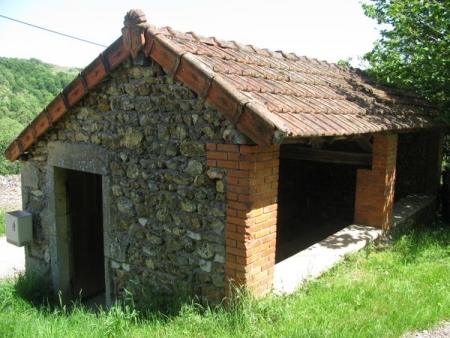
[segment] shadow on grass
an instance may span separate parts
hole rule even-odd
[[[282,308],[273,308],[269,302],[254,298],[245,288],[234,287],[233,296],[225,301],[215,305],[207,303],[180,290],[168,293],[155,290],[147,294],[147,301],[143,302],[137,295],[126,292],[124,298],[114,304],[109,309],[100,308],[96,310],[84,306],[82,302],[76,301],[69,305],[51,303],[52,295],[44,278],[36,275],[23,274],[10,283],[0,284],[0,293],[11,298],[6,306],[19,312],[28,312],[27,308],[32,307],[38,311],[29,312],[44,320],[56,324],[62,317],[73,323],[80,321],[85,322],[87,326],[95,324],[101,332],[111,332],[111,336],[126,336],[135,329],[136,325],[143,327],[152,327],[153,323],[158,327],[166,325],[173,325],[184,330],[194,322],[212,322],[228,331],[239,332],[258,330],[255,326],[259,321],[274,321],[278,318],[282,318]],[[24,302],[28,305],[25,307],[16,305]],[[1,291],[2,285],[10,289]],[[0,295],[0,312],[2,308]]]
[[[21,273],[16,277],[14,285],[14,291],[17,296],[28,302],[35,307],[39,308],[46,307],[50,304],[48,299],[51,299],[52,292],[49,281],[42,276],[38,274],[30,272]]]
[[[389,231],[388,236],[392,242],[392,250],[403,258],[403,262],[411,262],[415,260],[419,257],[433,256],[433,252],[437,252],[432,248],[444,248],[444,250],[439,250],[441,256],[443,251],[447,255],[441,258],[446,258],[450,256],[450,224],[439,218],[434,221],[427,223],[420,223],[414,226],[399,226]],[[440,257],[432,257],[436,259]]]
[[[186,316],[186,313],[201,316],[225,312],[227,314],[219,319],[227,322],[223,325],[236,329],[247,329],[256,323],[283,317],[284,304],[275,309],[273,303],[253,299],[245,290],[237,290],[233,292],[235,296],[225,304],[221,303],[217,305],[208,304],[193,295],[193,290],[175,286],[172,291],[159,289],[153,286],[146,286],[138,291],[129,292],[125,290],[122,299],[106,310],[100,309],[95,315],[99,318],[107,317],[109,322],[122,320],[131,323],[141,323],[149,319],[153,321],[168,322],[177,319],[192,321],[192,316]],[[438,221],[424,225],[420,225],[413,228],[399,228],[391,232],[392,242],[389,249],[400,255],[406,263],[419,259],[435,259],[448,258],[450,254],[450,225],[443,222]],[[60,313],[67,316],[75,311],[84,311],[88,313],[94,313],[93,309],[84,309],[82,303],[77,301],[71,306],[66,307],[62,305],[49,302],[52,296],[48,281],[37,275],[24,274],[18,277],[13,287],[14,296],[26,300],[44,314]],[[280,299],[277,304],[286,300]],[[440,249],[432,252],[435,247]],[[254,319],[259,316],[263,319]],[[218,320],[217,316],[211,316]]]
[[[27,303],[42,313],[50,314],[54,313],[69,315],[74,312],[80,311],[101,316],[123,317],[123,319],[135,321],[140,320],[155,319],[164,322],[179,316],[188,308],[193,309],[199,314],[205,313],[207,311],[221,311],[226,308],[222,303],[218,304],[211,304],[193,295],[192,290],[181,287],[174,287],[170,290],[149,286],[142,287],[135,295],[124,289],[121,299],[117,300],[111,307],[107,309],[103,306],[98,306],[84,302],[80,299],[72,301],[72,303],[67,305],[62,303],[61,299],[55,299],[48,279],[41,275],[31,272],[24,272],[16,276],[9,286],[12,290],[8,292],[12,297]],[[234,302],[234,309],[236,310],[238,302]],[[238,293],[242,296],[242,292]]]

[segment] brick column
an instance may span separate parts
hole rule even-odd
[[[397,146],[398,135],[374,134],[372,165],[372,170],[362,169],[358,169],[357,176],[354,223],[387,229],[391,226],[392,222],[394,195],[395,174],[396,168]]]
[[[263,295],[271,290],[275,261],[277,212],[278,179],[279,167],[279,146],[272,146],[264,147],[260,146],[217,144],[207,144],[207,164],[228,169],[226,247],[226,288],[225,293],[229,295],[230,285],[244,286],[255,295]]]

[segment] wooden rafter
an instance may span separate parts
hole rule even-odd
[[[334,151],[301,147],[290,147],[290,146],[283,149],[281,153],[281,158],[320,162],[355,165],[363,167],[371,167],[372,163],[372,154],[350,152]]]

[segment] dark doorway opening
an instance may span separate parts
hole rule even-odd
[[[71,170],[67,170],[67,185],[66,187],[71,240],[71,286],[73,299],[79,299],[83,300],[104,293],[105,287],[104,249],[103,236],[103,216],[102,183],[102,176],[95,174]]]
[[[281,149],[278,203],[277,237],[276,258],[277,263],[284,260],[333,234],[349,225],[353,222],[356,186],[357,165],[337,163],[316,162],[283,156],[283,147]]]
[[[398,143],[396,167],[395,188],[395,192],[394,201],[396,202],[409,195],[415,193],[422,194],[426,192],[427,188],[427,169],[429,152],[428,137],[429,134],[425,133],[406,133],[398,135]]]

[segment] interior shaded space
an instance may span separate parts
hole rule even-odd
[[[341,230],[352,223],[350,222],[352,221],[335,219],[321,224],[309,224],[299,225],[297,232],[295,226],[291,227],[290,231],[285,231],[279,245],[277,245],[276,256],[276,262],[279,262],[294,255],[303,250],[325,239],[331,235]]]
[[[104,292],[99,292],[101,293],[96,294],[84,299],[81,304],[82,306],[83,307],[91,312],[96,313],[107,310],[106,303],[106,296]]]
[[[73,298],[87,299],[105,291],[104,253],[103,232],[102,193],[102,179],[100,175],[71,170],[67,170],[67,190],[71,230],[71,240],[72,286]]]
[[[418,194],[425,193],[427,189],[427,178],[429,150],[430,134],[424,133],[404,133],[398,135],[398,145],[396,167],[395,194],[394,198],[395,202],[400,200],[411,194]]]
[[[309,161],[283,156],[283,147],[280,158],[279,194],[278,207],[276,263],[282,261],[339,231],[353,222],[355,198],[357,165]]]
[[[278,293],[292,293],[305,282],[318,277],[323,273],[331,268],[346,256],[352,253],[362,249],[369,243],[379,239],[383,232],[380,228],[351,224],[342,229],[323,240],[299,252],[275,265],[274,273],[273,290]],[[425,219],[429,219],[430,215],[435,214],[435,207],[436,197],[424,194],[413,194],[402,199],[394,204],[393,217],[393,227],[402,226],[413,226]]]

